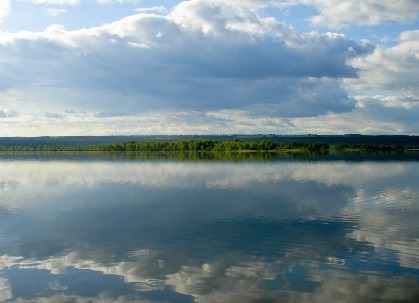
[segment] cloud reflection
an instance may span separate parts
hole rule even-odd
[[[13,184],[2,187],[0,207],[0,298],[24,302],[209,302],[325,302],[384,302],[412,302],[419,297],[417,281],[419,252],[418,215],[417,164],[400,162],[379,163],[319,162],[172,162],[30,161],[24,162],[4,161],[2,165],[1,184]],[[39,294],[30,299],[24,296],[23,286],[26,277],[36,277]],[[74,277],[84,277],[86,285],[74,284]]]
[[[110,275],[121,275],[126,283],[133,283],[137,285],[137,290],[144,292],[155,290],[161,290],[165,287],[170,287],[177,293],[193,297],[195,302],[254,302],[266,300],[270,302],[322,302],[329,300],[336,302],[358,302],[362,301],[375,302],[412,302],[419,297],[419,288],[414,275],[388,275],[372,274],[366,271],[352,272],[338,266],[328,265],[324,263],[299,259],[291,260],[286,258],[279,258],[270,262],[243,260],[247,259],[243,255],[225,256],[212,263],[203,263],[196,266],[186,265],[179,267],[178,271],[167,275],[163,285],[144,287],[145,282],[139,273],[146,275],[150,274],[146,269],[151,266],[147,262],[156,263],[150,258],[128,262],[121,262],[106,266],[95,261],[79,263],[73,256],[65,256],[48,261],[63,266],[68,266],[100,272]],[[114,295],[108,292],[100,292],[93,297],[65,295],[67,287],[53,279],[53,284],[60,287],[52,290],[65,292],[61,295],[56,294],[47,298],[35,298],[31,300],[17,300],[21,302],[68,302],[76,299],[80,302],[150,302],[139,297],[134,300],[132,295]],[[1,279],[3,294],[10,296],[2,298],[12,299],[10,284],[6,279]],[[50,271],[54,275],[60,275],[58,271]],[[186,296],[182,302],[189,302]],[[74,262],[69,262],[71,258]],[[38,269],[43,269],[41,265]]]
[[[67,161],[28,161],[22,162],[8,161],[2,163],[2,174],[0,180],[1,192],[7,202],[4,206],[14,208],[28,208],[34,203],[45,203],[53,198],[68,194],[75,191],[99,190],[109,184],[130,184],[150,188],[197,188],[206,187],[210,188],[233,189],[242,188],[254,183],[268,183],[291,179],[298,182],[305,181],[313,181],[332,186],[342,184],[356,188],[378,181],[389,180],[397,180],[396,176],[403,175],[409,167],[396,162],[392,162],[385,165],[381,163],[359,163],[333,162],[334,169],[330,170],[330,163],[321,162],[233,163],[218,162],[214,163],[158,162],[111,162],[91,161],[87,162]],[[32,197],[38,194],[38,199],[29,198],[28,191]]]

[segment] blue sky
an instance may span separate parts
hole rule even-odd
[[[384,1],[338,0],[286,0],[282,1],[234,0],[185,1],[131,0],[1,0],[0,5],[0,136],[152,134],[216,134],[220,133],[335,134],[355,133],[370,134],[419,134],[419,5],[418,0]]]

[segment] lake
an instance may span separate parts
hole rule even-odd
[[[227,157],[201,154],[176,155],[168,154],[40,153],[4,153],[0,155],[0,302],[241,302],[419,302],[419,153],[407,154],[333,156],[329,155],[283,156],[267,154],[231,155]]]

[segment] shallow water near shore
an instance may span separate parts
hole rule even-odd
[[[144,155],[92,153],[3,153],[0,157],[0,302],[208,302],[419,302],[419,171],[418,154],[284,155],[257,154],[224,156],[198,154],[178,155],[157,153]]]

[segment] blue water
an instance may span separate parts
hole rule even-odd
[[[228,159],[207,160],[201,155],[194,161],[173,157],[126,157],[98,154],[16,154],[0,154],[0,302],[281,302],[419,302],[419,161],[403,158],[380,160],[370,157],[359,160],[340,158],[281,158],[236,160]]]

